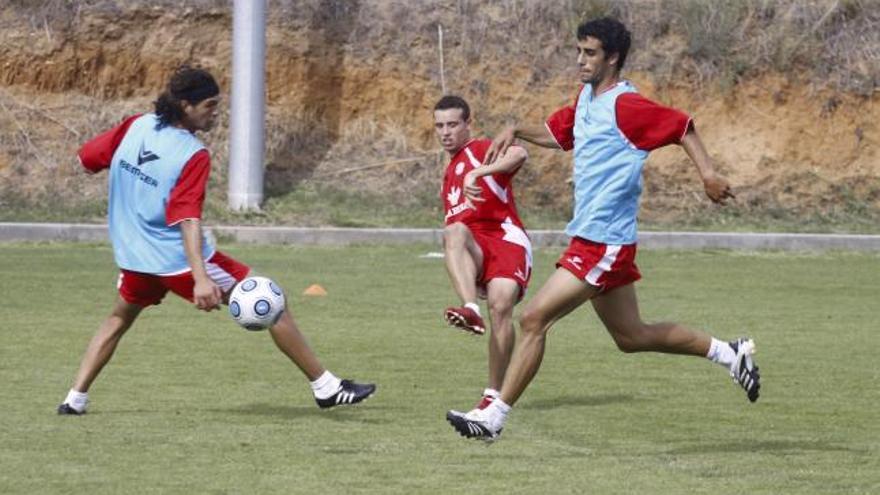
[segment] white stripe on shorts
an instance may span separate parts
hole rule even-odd
[[[602,258],[588,273],[585,279],[590,285],[599,286],[598,281],[601,276],[610,270],[617,257],[622,246],[620,245],[607,245],[605,253]]]
[[[221,290],[221,291],[226,292],[230,291],[237,282],[235,278],[231,274],[224,270],[217,264],[209,262],[205,264],[206,271],[208,275]]]

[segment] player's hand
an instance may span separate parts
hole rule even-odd
[[[732,191],[729,183],[725,178],[715,174],[713,174],[703,178],[705,192],[712,202],[724,205],[727,199],[736,198]]]
[[[465,175],[463,182],[464,195],[471,207],[475,209],[474,202],[483,202],[486,200],[482,196],[482,188],[477,183],[478,178],[472,170]]]
[[[509,126],[496,135],[486,153],[483,163],[483,165],[488,165],[494,162],[499,157],[503,155],[506,151],[515,141],[515,129],[513,126]]]
[[[215,309],[219,309],[222,298],[222,294],[220,289],[213,281],[207,280],[196,280],[193,291],[193,301],[197,309],[210,312]]]

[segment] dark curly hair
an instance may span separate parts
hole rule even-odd
[[[614,18],[604,17],[584,22],[579,25],[577,32],[577,39],[582,41],[588,37],[592,37],[601,41],[606,58],[615,53],[618,54],[616,66],[618,71],[622,69],[626,60],[631,43],[631,34],[627,29],[624,24]]]
[[[460,109],[462,112],[462,121],[467,122],[470,116],[470,109],[468,104],[462,97],[455,95],[445,95],[434,105],[434,111],[452,109]]]
[[[196,104],[201,101],[219,95],[219,88],[213,76],[207,71],[199,68],[195,68],[185,65],[177,69],[170,79],[166,88],[154,103],[155,113],[159,119],[158,128],[177,123],[184,117],[182,102],[185,101],[191,104]]]

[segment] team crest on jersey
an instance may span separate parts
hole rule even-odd
[[[138,154],[137,162],[139,167],[144,164],[151,161],[157,160],[161,157],[150,151],[146,150],[144,144],[142,143],[140,148]]]
[[[463,172],[465,166],[465,162],[458,162],[456,165],[455,170],[455,174],[460,176]]]
[[[461,189],[457,187],[453,186],[450,191],[447,195],[447,199],[451,206],[457,205],[461,197]]]

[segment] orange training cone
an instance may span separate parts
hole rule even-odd
[[[327,291],[323,287],[317,284],[313,284],[304,290],[303,295],[310,296],[327,296]]]

